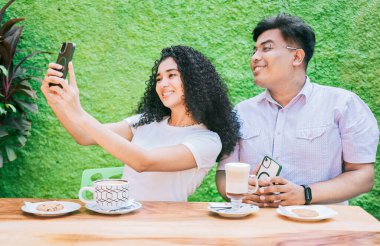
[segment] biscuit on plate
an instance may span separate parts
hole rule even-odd
[[[65,207],[62,204],[54,202],[47,202],[49,203],[45,203],[38,205],[36,209],[40,211],[47,212],[53,212],[58,211],[63,209]]]
[[[292,212],[296,214],[301,217],[315,217],[319,216],[319,214],[316,210],[304,208],[300,208],[302,209],[292,209]]]

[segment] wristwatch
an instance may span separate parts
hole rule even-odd
[[[311,188],[307,185],[300,185],[304,188],[305,200],[305,205],[310,205],[312,200],[312,193]]]

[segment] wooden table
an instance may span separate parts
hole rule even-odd
[[[277,214],[275,209],[268,208],[262,209],[256,214],[240,219],[229,219],[220,217],[207,211],[207,203],[161,202],[142,202],[143,207],[133,213],[121,215],[103,215],[92,212],[83,207],[79,211],[60,217],[40,217],[22,212],[20,209],[24,201],[40,201],[36,199],[4,199],[0,200],[0,245],[126,245],[176,245],[180,244],[195,245],[333,245],[380,245],[380,222],[359,207],[353,206],[333,205],[329,206],[338,212],[337,216],[332,219],[318,222],[298,222],[290,220]],[[69,200],[76,202],[81,203],[77,200]]]

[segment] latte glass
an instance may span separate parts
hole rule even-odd
[[[250,175],[250,165],[245,163],[227,163],[225,167],[226,179],[226,192],[227,196],[231,201],[232,210],[237,210],[241,207],[242,199],[246,194],[251,194],[257,191],[258,187],[258,179],[256,175]],[[249,189],[248,179],[251,178],[255,180],[255,189]]]

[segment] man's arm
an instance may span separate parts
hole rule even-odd
[[[331,180],[315,183],[309,185],[312,191],[312,204],[320,203],[325,204],[342,202],[366,192],[370,191],[374,183],[374,163],[356,164],[344,162],[344,172]],[[245,199],[261,206],[277,207],[279,205],[300,205],[305,203],[304,190],[301,186],[293,183],[281,177],[274,177],[265,185],[269,186],[259,188],[260,197],[245,198]],[[275,192],[281,192],[278,194],[272,194]]]
[[[330,203],[341,202],[350,199],[363,193],[368,192],[372,189],[374,182],[374,163],[359,164],[355,164],[344,162],[344,172],[335,178],[324,182],[315,183],[310,185],[313,194],[313,198],[312,203]]]

